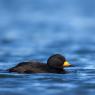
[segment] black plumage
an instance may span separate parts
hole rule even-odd
[[[47,61],[47,64],[35,61],[23,62],[22,62],[18,64],[14,67],[8,69],[7,71],[10,72],[25,73],[54,73],[63,74],[67,72],[64,70],[64,62],[66,62],[66,61],[65,57],[59,54],[54,54],[56,55],[53,55],[50,57],[49,58]]]

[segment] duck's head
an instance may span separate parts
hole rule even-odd
[[[47,62],[48,66],[50,66],[56,68],[61,68],[73,66],[65,59],[65,57],[59,54],[55,54],[50,57],[49,58]]]

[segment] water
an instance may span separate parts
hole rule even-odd
[[[41,61],[46,62],[49,56],[53,54],[58,53],[64,55],[71,64],[75,65],[75,67],[64,68],[71,73],[65,74],[17,74],[12,73],[0,72],[0,95],[67,95],[94,95],[95,93],[95,47],[95,12],[95,1],[93,0],[0,0],[0,70],[4,70],[13,66],[20,62],[27,60],[36,59]]]

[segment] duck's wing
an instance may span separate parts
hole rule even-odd
[[[43,63],[31,61],[32,62],[22,62],[13,67],[8,69],[7,71],[10,72],[25,73],[39,73],[43,72],[44,67],[43,69],[44,65]]]

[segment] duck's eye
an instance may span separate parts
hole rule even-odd
[[[68,67],[72,65],[67,61],[66,60],[63,64],[63,67]]]

